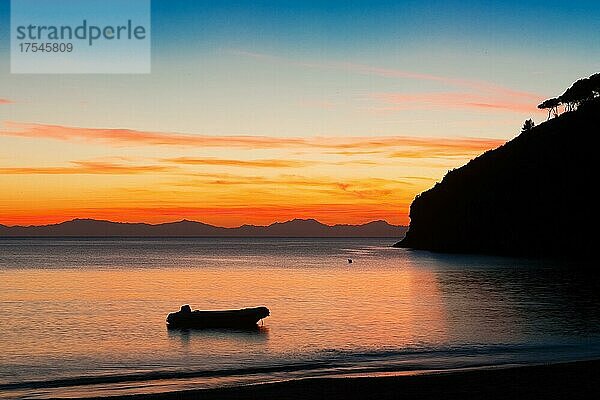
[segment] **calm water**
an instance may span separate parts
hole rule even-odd
[[[420,371],[593,358],[600,356],[600,282],[576,271],[574,266],[505,258],[439,255],[389,248],[393,241],[382,239],[184,239],[108,240],[0,240],[0,397],[32,397],[121,394],[173,390],[326,375],[408,373]],[[259,331],[167,331],[164,317],[187,302],[194,308],[215,309],[265,305],[273,312]]]

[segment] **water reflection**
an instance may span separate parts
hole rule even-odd
[[[567,263],[547,260],[528,260],[516,258],[467,255],[450,255],[416,251],[406,253],[413,267],[434,269],[449,317],[448,322],[455,337],[477,338],[483,323],[486,327],[486,337],[497,342],[524,340],[538,335],[579,336],[584,337],[600,334],[600,276]]]
[[[211,342],[220,343],[227,341],[239,342],[240,345],[247,344],[263,344],[267,342],[269,335],[269,327],[258,325],[254,327],[230,329],[212,329],[190,328],[175,328],[167,327],[167,331],[169,339],[178,340],[184,345],[189,345],[191,341],[198,341],[209,346]]]
[[[365,365],[385,355],[383,363],[389,364],[388,354],[413,364],[419,353],[438,359],[434,365],[423,360],[423,369],[454,363],[459,355],[478,357],[485,348],[487,362],[499,361],[498,351],[487,351],[501,345],[539,362],[541,351],[556,357],[556,346],[567,342],[592,346],[600,333],[600,287],[598,277],[582,273],[571,266],[529,260],[492,257],[445,255],[388,248],[384,241],[372,239],[340,240],[180,239],[167,240],[16,241],[0,243],[0,383],[144,371],[181,370],[225,370],[332,360]],[[165,330],[165,316],[184,303],[198,309],[233,309],[264,304],[273,311],[264,328],[253,331],[209,330]],[[356,261],[349,268],[347,258]]]

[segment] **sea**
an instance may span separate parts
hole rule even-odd
[[[113,238],[103,239],[4,239],[0,240],[0,398],[87,397],[166,392],[318,377],[400,375],[593,359],[600,357],[600,281],[581,264],[553,261],[471,255],[451,255],[392,248],[393,239],[181,238],[157,239]],[[256,306],[267,306],[272,313],[254,330],[167,330],[165,319],[169,312],[177,311],[185,303],[196,309],[231,309]]]

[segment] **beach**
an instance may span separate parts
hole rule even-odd
[[[523,366],[454,372],[435,373],[407,376],[340,378],[316,378],[274,383],[217,389],[196,390],[146,395],[137,395],[118,397],[120,399],[146,399],[151,400],[190,399],[220,400],[281,399],[291,400],[300,399],[417,399],[421,400],[434,399],[596,399],[600,394],[600,360],[533,366]]]

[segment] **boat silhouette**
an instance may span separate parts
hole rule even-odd
[[[235,310],[217,310],[213,311],[201,310],[196,310],[192,311],[190,305],[183,305],[179,311],[168,314],[166,321],[169,328],[245,328],[256,327],[257,323],[271,314],[267,307],[261,307],[247,308]]]

